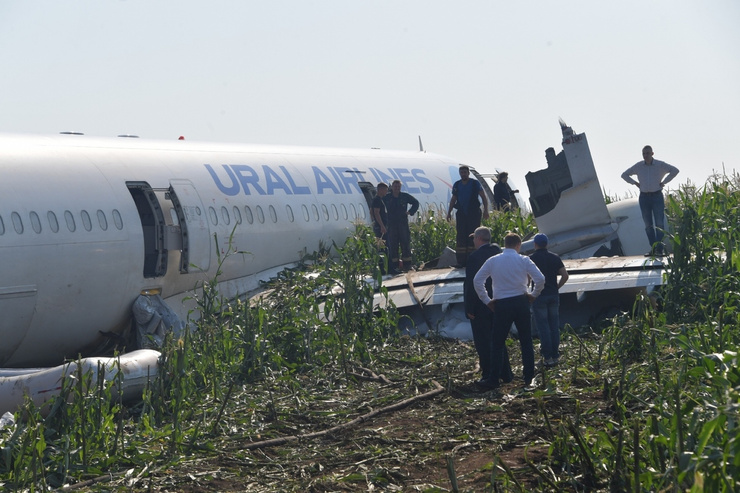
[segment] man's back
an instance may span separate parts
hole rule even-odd
[[[478,310],[483,309],[487,310],[487,307],[481,302],[476,293],[473,284],[473,280],[480,267],[491,257],[500,254],[502,250],[499,245],[495,244],[487,244],[483,245],[468,256],[466,267],[466,277],[464,283],[464,298],[466,313],[477,314]],[[492,283],[490,277],[485,284],[490,296],[492,292]]]
[[[545,286],[542,292],[543,295],[558,294],[558,284],[557,277],[559,270],[565,266],[559,256],[551,252],[545,248],[540,248],[530,255],[531,259],[542,273],[545,277]]]

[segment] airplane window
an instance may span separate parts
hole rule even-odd
[[[33,229],[37,234],[41,233],[41,225],[39,217],[37,213],[32,211],[29,216],[30,216],[31,224]]]
[[[24,230],[22,222],[20,215],[16,212],[13,212],[11,216],[15,231],[19,234],[22,234]]]
[[[218,225],[218,217],[216,212],[214,208],[212,206],[210,207],[209,208],[209,213],[211,221],[214,225]]]
[[[5,229],[3,221],[1,215],[0,218],[0,235],[3,235],[5,231]]]
[[[329,220],[329,213],[326,205],[324,204],[322,204],[321,209],[322,207],[322,211],[324,218],[324,220],[327,221]]]
[[[363,220],[364,219],[366,218],[366,214],[365,209],[364,207],[360,207],[360,214]]]
[[[342,216],[344,220],[347,220],[348,218],[348,213],[345,204],[341,204]]]
[[[254,220],[253,215],[251,209],[249,206],[245,206],[245,211],[248,223],[252,225]]]
[[[264,215],[263,210],[260,205],[256,207],[257,214],[257,218],[260,223],[264,223],[265,219]]]
[[[66,210],[64,216],[65,214],[65,220],[68,228],[70,232],[74,232],[76,229],[76,227],[73,214],[70,211]]]
[[[294,215],[291,207],[289,206],[291,205],[286,205],[286,212],[290,222],[294,222]]]
[[[314,203],[312,206],[313,216],[316,221],[319,221],[320,218],[317,206]]]
[[[221,207],[221,212],[222,218],[225,224],[228,225],[230,224],[230,217],[227,208],[224,206]]]
[[[122,218],[119,211],[115,209],[114,209],[112,213],[113,215],[114,223],[116,227],[119,231],[123,229],[123,225]]]
[[[304,204],[302,207],[304,218],[305,221],[308,222],[310,218],[309,217],[309,213],[306,205]]]
[[[83,210],[82,209],[81,214],[82,220],[84,228],[87,232],[91,231],[92,227],[91,219],[87,211]]]
[[[237,224],[241,224],[242,222],[242,218],[241,213],[238,207],[236,206],[233,207],[233,211],[235,218],[235,220]]]
[[[339,218],[339,214],[337,208],[335,204],[331,204],[331,207],[333,215],[335,220],[338,220]]]
[[[278,222],[277,221],[277,216],[275,208],[271,205],[270,204],[269,209],[270,215],[273,222],[274,223]]]
[[[47,214],[47,217],[50,228],[52,232],[57,233],[59,230],[59,226],[57,218],[53,211],[49,211]]]
[[[107,230],[108,226],[107,220],[105,215],[103,211],[98,209],[97,214],[99,224],[102,230],[105,231]]]
[[[357,218],[357,212],[354,204],[350,204],[351,210],[351,216],[353,220]]]

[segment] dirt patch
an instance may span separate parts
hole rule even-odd
[[[289,383],[247,386],[226,412],[219,436],[202,435],[188,455],[166,468],[150,472],[146,479],[108,482],[107,487],[125,486],[152,491],[217,492],[258,491],[295,491],[324,492],[365,491],[453,491],[454,480],[459,491],[490,491],[492,481],[501,486],[537,491],[550,489],[537,470],[558,467],[549,450],[564,418],[575,420],[584,408],[601,414],[606,407],[598,390],[598,382],[588,389],[568,385],[579,377],[565,359],[555,370],[537,374],[535,389],[524,390],[521,378],[494,391],[480,392],[473,383],[477,378],[475,352],[469,344],[452,341],[404,341],[374,356],[374,362],[354,367],[351,378],[335,369],[299,375]],[[515,374],[522,375],[517,346],[511,350]],[[255,443],[289,438],[282,444],[255,447]],[[436,388],[440,391],[431,398],[418,398]]]

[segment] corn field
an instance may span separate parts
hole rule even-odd
[[[284,271],[268,284],[269,294],[253,301],[222,299],[217,277],[198,286],[198,329],[165,342],[159,372],[139,402],[129,403],[111,398],[113,382],[87,382],[82,374],[53,401],[45,418],[30,402],[15,415],[15,424],[0,429],[0,485],[6,491],[380,491],[687,491],[740,492],[740,371],[737,366],[740,337],[740,177],[716,176],[702,189],[686,186],[666,199],[673,255],[667,258],[668,275],[657,301],[639,296],[632,310],[599,327],[566,327],[562,334],[563,362],[557,370],[541,372],[534,393],[476,394],[468,388],[477,358],[469,343],[403,336],[397,329],[401,315],[392,305],[377,311],[369,278],[380,280],[380,255],[370,228],[360,225],[346,243],[313,255],[301,268]],[[446,246],[454,247],[454,225],[431,215],[411,226],[416,263],[430,261]],[[507,230],[526,236],[536,232],[533,218],[496,212],[486,222],[500,242]],[[512,364],[517,364],[516,345],[512,345]],[[329,296],[338,285],[344,295]]]

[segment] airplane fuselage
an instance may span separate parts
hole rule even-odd
[[[187,141],[148,141],[128,138],[106,139],[75,135],[43,136],[0,135],[0,249],[0,272],[0,366],[58,365],[63,359],[93,353],[105,340],[101,333],[122,333],[131,324],[131,305],[140,293],[160,293],[175,311],[188,315],[182,300],[197,283],[215,277],[221,255],[220,285],[227,297],[248,292],[272,272],[333,241],[342,241],[354,228],[354,222],[370,222],[368,201],[378,181],[402,180],[404,190],[418,198],[425,209],[447,210],[451,185],[458,175],[458,162],[432,153],[192,143]]]

